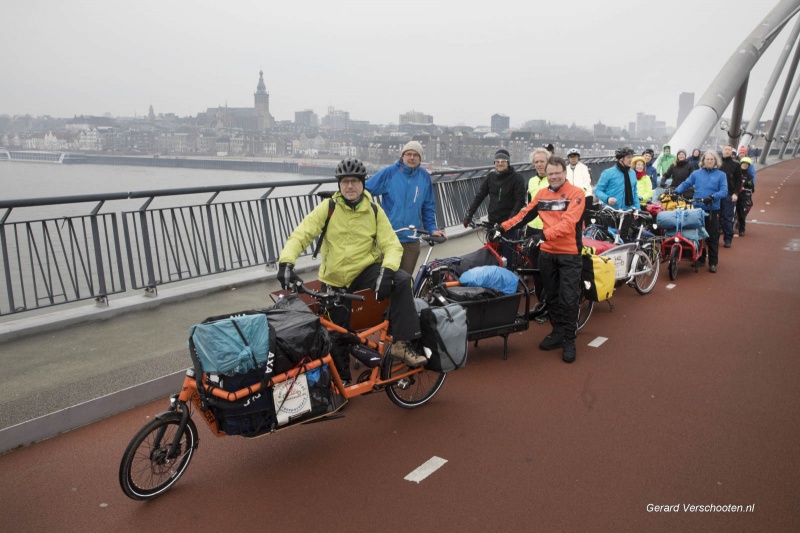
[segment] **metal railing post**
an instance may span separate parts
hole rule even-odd
[[[146,287],[149,288],[155,288],[156,284],[154,267],[151,246],[150,232],[149,231],[147,217],[147,208],[154,198],[150,197],[138,211],[140,220],[142,236],[142,245],[144,249],[145,259],[145,265],[148,279]]]
[[[92,231],[92,239],[94,250],[94,257],[96,265],[99,285],[99,294],[92,294],[96,297],[99,296],[103,298],[107,298],[107,291],[103,261],[101,244],[99,236],[99,228],[97,220],[98,212],[104,203],[102,200],[91,213],[90,218],[90,224]]]
[[[4,269],[4,273],[7,290],[7,299],[10,313],[14,312],[15,307],[12,282],[11,281],[11,270],[10,268],[5,223],[11,211],[9,208],[0,221],[0,249],[2,250],[2,254]]]

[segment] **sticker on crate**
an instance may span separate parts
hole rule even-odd
[[[274,386],[273,391],[273,396],[277,419],[278,426],[284,425],[291,420],[311,411],[311,405],[308,385],[306,375],[301,373],[296,379],[289,379]]]

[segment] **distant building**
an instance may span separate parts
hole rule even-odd
[[[350,117],[349,112],[335,109],[332,105],[328,109],[328,113],[322,120],[322,125],[334,131],[348,131],[350,126]]]
[[[677,123],[677,127],[680,127],[683,122],[692,110],[694,106],[694,93],[687,93],[685,92],[680,94],[679,99],[679,106]]]
[[[198,121],[203,125],[218,129],[238,129],[246,131],[263,131],[273,127],[275,122],[269,110],[269,94],[266,89],[263,77],[263,71],[259,71],[260,77],[254,97],[254,108],[233,108],[226,105],[215,108],[208,108],[206,112],[198,115]]]
[[[501,133],[506,130],[510,128],[510,119],[508,116],[501,114],[494,114],[491,118],[491,131],[497,133]]]
[[[638,138],[646,138],[650,136],[655,136],[656,132],[656,116],[640,112],[636,114],[636,131],[635,133]]]
[[[301,127],[318,127],[319,121],[318,117],[315,112],[309,109],[308,110],[300,111],[295,112],[295,125]]]
[[[408,124],[433,124],[433,118],[431,115],[427,115],[421,112],[417,112],[413,110],[406,113],[399,115],[399,125]]]

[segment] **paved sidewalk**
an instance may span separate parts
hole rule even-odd
[[[246,272],[217,276],[180,288],[160,287],[158,297],[134,296],[110,301],[108,308],[99,308],[90,304],[80,308],[64,310],[0,324],[0,363],[3,369],[3,387],[5,394],[0,397],[0,428],[4,428],[148,382],[183,372],[190,364],[187,348],[188,328],[209,316],[271,305],[270,293],[279,289],[275,271],[263,267]],[[482,245],[476,234],[452,231],[451,241],[436,246],[432,257],[445,257],[473,251]],[[306,259],[298,262],[298,269],[306,280],[316,279],[316,262]],[[127,396],[136,400],[128,408],[164,395],[156,385],[148,396],[132,391]],[[428,248],[423,246],[420,263]],[[112,398],[105,398],[104,403],[112,403]]]

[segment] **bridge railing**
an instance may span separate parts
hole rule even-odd
[[[279,254],[291,232],[320,201],[316,192],[321,188],[335,189],[335,178],[319,178],[277,182],[0,201],[0,268],[3,274],[0,316],[92,299],[105,303],[109,296],[140,289],[152,291],[162,285],[276,262]],[[444,228],[458,226],[490,167],[431,172],[437,208],[437,224]],[[65,212],[85,209],[90,206],[89,212],[63,216],[36,217],[38,208]],[[219,201],[221,194],[234,192],[239,196],[252,191],[254,198]],[[530,163],[514,164],[526,179],[535,171]],[[584,161],[591,166],[605,163],[605,158]],[[134,200],[144,200],[135,210],[129,207]],[[153,207],[156,198],[168,207]],[[485,201],[476,214],[485,216]],[[196,195],[204,195],[205,201],[196,202]],[[20,220],[10,221],[12,211]],[[310,247],[303,255],[311,255]]]

